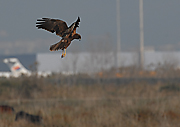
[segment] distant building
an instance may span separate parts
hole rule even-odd
[[[3,59],[8,58],[14,57],[19,59],[19,60],[24,66],[26,69],[30,70],[34,69],[36,65],[37,67],[37,71],[48,71],[52,72],[69,73],[92,73],[97,72],[103,70],[111,69],[111,68],[115,67],[115,56],[113,52],[107,53],[90,53],[86,52],[76,53],[67,53],[66,57],[62,59],[61,56],[61,52],[51,53],[53,52],[50,53],[41,53],[29,55],[22,55],[0,56],[0,71],[10,71],[8,67],[4,62],[3,64]],[[167,64],[171,65],[177,68],[180,68],[180,52],[163,52],[151,51],[149,50],[145,52],[144,57],[144,65],[145,69],[153,69],[160,65]],[[119,59],[120,57],[121,59],[117,61],[119,62],[121,67],[125,67],[133,65],[138,65],[138,54],[134,52],[122,52],[121,51]]]
[[[106,70],[114,67],[115,65],[115,58],[113,53],[68,53],[66,57],[62,59],[60,57],[61,53],[57,53],[41,53],[37,54],[37,62],[39,63],[38,70],[39,71],[48,71],[66,73],[92,73],[97,72],[102,70]],[[144,55],[144,65],[145,69],[153,69],[159,65],[166,64],[170,64],[176,67],[180,67],[180,52],[156,52],[146,51]],[[123,52],[119,54],[121,59],[122,60],[118,60],[118,61],[123,68],[125,66],[138,65],[138,54],[134,52]]]

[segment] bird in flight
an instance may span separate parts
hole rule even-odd
[[[69,45],[70,45],[72,40],[77,39],[81,40],[81,35],[77,33],[76,32],[76,28],[79,27],[80,18],[78,16],[78,19],[68,27],[65,21],[57,19],[46,18],[38,19],[37,18],[36,27],[39,29],[44,29],[52,33],[56,32],[54,33],[59,36],[63,38],[59,41],[60,42],[54,44],[50,46],[50,51],[62,50],[62,53],[61,58],[65,57],[66,53],[66,50]]]

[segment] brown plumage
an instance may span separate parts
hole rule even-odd
[[[36,26],[39,29],[44,29],[48,31],[54,33],[54,32],[59,36],[63,38],[57,43],[50,46],[50,51],[63,50],[62,56],[61,56],[62,58],[65,57],[66,53],[66,48],[70,45],[72,40],[77,39],[81,40],[81,35],[76,33],[76,28],[79,27],[80,18],[78,16],[78,19],[68,27],[66,23],[66,22],[63,21],[58,19],[53,19],[47,18],[37,19]],[[64,51],[65,49],[65,53]]]

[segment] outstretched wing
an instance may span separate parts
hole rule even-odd
[[[43,19],[37,19],[36,25],[37,23],[36,27],[39,29],[44,29],[48,31],[54,33],[55,31],[57,36],[58,35],[62,37],[64,34],[64,33],[68,28],[67,24],[65,24],[67,23],[61,20],[55,19],[45,18],[41,18]]]
[[[66,33],[63,35],[73,34],[77,33],[76,32],[76,28],[79,27],[80,18],[78,16],[78,20],[77,18],[76,22],[72,23],[69,27],[64,33]],[[74,35],[70,35],[72,36]]]

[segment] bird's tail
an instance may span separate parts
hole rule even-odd
[[[59,42],[50,46],[50,51],[55,51],[60,49],[60,43]]]

